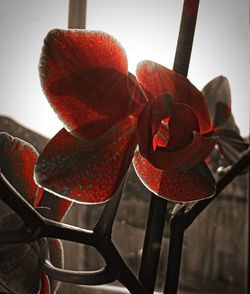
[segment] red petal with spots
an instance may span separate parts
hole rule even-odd
[[[148,103],[143,109],[140,115],[138,120],[137,131],[137,139],[140,151],[145,157],[148,157],[153,150],[152,140],[154,135],[155,135],[152,129],[152,107],[150,103]],[[154,131],[157,132],[158,125],[156,125]]]
[[[190,83],[188,79],[181,75],[158,64],[151,61],[143,61],[138,65],[137,72],[137,77],[143,88],[151,94],[151,97],[157,97],[165,93],[167,93],[173,97],[174,103],[185,103],[192,107],[199,121],[200,129],[202,134],[211,131],[211,123],[205,100],[202,94],[195,86]]]
[[[143,155],[147,157],[154,149],[154,145],[161,141],[160,145],[164,145],[162,141],[158,135],[159,128],[161,128],[161,121],[169,117],[172,111],[173,105],[172,101],[172,97],[168,95],[162,95],[146,104],[141,112],[138,120],[137,133],[137,138],[140,150]]]
[[[18,138],[13,137],[6,133],[0,133],[0,169],[3,174],[11,184],[29,203],[33,204],[35,199],[38,188],[33,178],[33,171],[35,163],[37,159],[38,155],[37,151],[28,143]],[[39,193],[39,197],[41,197],[41,193]],[[37,201],[39,202],[39,198]]]
[[[136,144],[135,130],[137,121],[131,115],[113,127],[104,135],[93,144],[88,144],[69,134],[66,130],[62,130],[50,141],[39,158],[36,165],[35,174],[37,182],[45,188],[57,194],[74,200],[79,202],[92,203],[98,203],[106,201],[115,193],[121,182],[131,162]]]
[[[190,144],[179,150],[170,152],[165,148],[158,148],[146,158],[157,168],[165,170],[170,169],[174,169],[180,171],[187,170],[194,167],[196,165],[209,154],[214,147],[217,141],[217,137],[213,135],[207,137],[203,136],[196,132],[193,133],[193,138]]]
[[[199,200],[213,196],[215,192],[215,182],[213,177],[211,173],[205,164],[206,163],[202,163],[193,168],[186,171],[178,172],[173,171],[175,170],[164,170],[158,169],[151,164],[143,157],[138,153],[137,153],[133,160],[133,164],[135,168],[137,174],[140,179],[145,186],[155,194],[159,196],[167,199],[172,201],[185,202]]]
[[[52,293],[50,291],[50,286],[48,277],[43,272],[41,275],[41,280],[42,286],[40,291],[39,294],[48,294]]]
[[[168,124],[169,128],[169,140],[167,146],[167,151],[176,151],[181,149],[187,146],[193,139],[193,131],[199,131],[199,123],[197,118],[191,107],[186,104],[176,103],[173,108]]]
[[[156,147],[162,147],[166,148],[169,140],[169,129],[167,123],[162,122],[159,126],[158,129],[157,133],[154,135],[153,140],[153,149],[154,151],[158,148]]]
[[[129,114],[136,114],[140,111],[141,107],[140,95],[134,94],[137,92],[131,82],[132,77],[128,77],[126,56],[124,50],[116,40],[111,36],[103,32],[95,31],[53,30],[46,37],[41,57],[40,66],[40,72],[42,85],[46,95],[51,105],[59,117],[65,125],[67,130],[87,141],[95,140],[103,134],[110,128]]]

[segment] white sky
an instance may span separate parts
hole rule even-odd
[[[0,54],[0,114],[10,116],[25,125],[45,135],[51,137],[63,126],[50,107],[41,89],[38,74],[38,62],[43,39],[51,28],[67,28],[68,0],[0,0],[0,35],[1,39]],[[189,79],[200,89],[211,79],[221,74],[225,75],[229,79],[231,86],[234,115],[243,135],[247,136],[249,132],[249,6],[248,0],[201,0],[193,50],[190,66]],[[87,14],[87,28],[104,30],[117,38],[127,51],[130,71],[134,72],[136,65],[140,60],[149,59],[156,61],[170,68],[172,67],[178,33],[183,0],[125,0],[107,0],[103,1],[89,0]]]

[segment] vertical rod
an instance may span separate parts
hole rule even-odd
[[[182,14],[177,46],[174,63],[173,70],[184,76],[187,76],[188,72],[192,49],[194,36],[197,17],[199,5],[199,0],[184,0],[183,10]],[[185,231],[181,217],[177,223],[174,215],[170,223],[170,240],[168,256],[168,261],[166,277],[164,289],[164,294],[175,294],[177,293],[180,270],[182,251],[184,231]]]
[[[247,203],[247,212],[246,210],[247,216],[247,259],[246,272],[247,270],[246,279],[246,294],[250,293],[250,170],[249,168],[248,175],[248,189],[247,194],[248,192]],[[250,143],[250,136],[248,139],[248,143]]]
[[[167,201],[152,194],[151,197],[151,201],[148,215],[147,226],[145,234],[144,244],[139,275],[139,279],[147,291],[148,294],[153,293],[154,291],[157,274],[157,270],[159,261],[161,246],[164,228],[166,212],[167,205]]]
[[[167,276],[166,274],[164,293],[170,294],[174,294],[177,293],[179,276],[181,262],[182,250],[183,246],[184,230],[182,224],[181,225],[182,219],[178,217],[172,220],[170,228],[170,236],[169,251],[167,269]]]
[[[68,28],[71,29],[85,29],[86,27],[86,16],[87,4],[87,0],[69,0],[69,5],[68,24]]]
[[[183,76],[187,76],[188,72],[191,55],[193,44],[194,35],[197,17],[199,4],[199,0],[184,0],[184,3],[180,27],[175,56],[173,70],[183,75]]]

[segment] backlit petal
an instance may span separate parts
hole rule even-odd
[[[121,182],[131,162],[136,144],[135,131],[136,121],[131,115],[109,130],[103,137],[99,139],[93,144],[88,144],[69,134],[66,130],[62,129],[48,144],[39,158],[36,165],[35,174],[36,181],[42,186],[54,193],[79,202],[90,203],[98,203],[106,201],[115,193]]]
[[[33,172],[34,166],[38,156],[37,152],[32,145],[18,138],[13,137],[6,133],[0,133],[0,169],[3,174],[13,187],[31,204],[35,201],[36,194],[39,190],[33,178]],[[39,197],[41,197],[41,193],[39,193]],[[39,199],[36,200],[39,202]]]
[[[161,146],[164,145],[158,134],[159,128],[161,129],[161,125],[162,121],[168,119],[171,113],[173,108],[172,97],[164,94],[159,96],[153,100],[148,102],[144,107],[140,115],[138,120],[137,133],[137,138],[140,151],[143,155],[147,157],[153,150],[158,141]],[[164,131],[164,138],[166,134]]]
[[[227,164],[235,164],[239,159],[241,157],[243,152],[249,147],[249,145],[240,135],[240,134],[231,130],[225,129],[221,129],[216,132],[219,138],[218,147],[219,145],[219,150]]]
[[[187,170],[194,167],[196,165],[209,154],[214,147],[217,141],[217,137],[212,135],[210,136],[203,136],[196,132],[193,133],[193,138],[190,144],[186,146],[182,149],[175,151],[169,151],[165,148],[158,148],[147,157],[148,159],[155,167],[166,170],[171,169],[175,169],[176,171],[180,171]]]
[[[193,131],[199,131],[199,123],[197,118],[194,112],[191,107],[186,104],[180,103],[175,103],[168,123],[169,129],[169,140],[167,146],[167,151],[176,151],[181,149],[187,146],[192,141],[193,137]]]
[[[214,129],[222,127],[233,130],[239,133],[239,130],[235,123],[234,119],[231,113],[231,92],[229,83],[228,79],[222,76],[218,76],[209,82],[202,90],[203,95],[204,95],[213,124]]]
[[[172,201],[185,202],[199,200],[213,196],[215,192],[215,184],[214,179],[211,173],[204,162],[200,164],[191,169],[185,171],[177,172],[173,170],[162,170],[155,167],[150,163],[143,157],[138,152],[133,160],[133,164],[135,168],[137,174],[140,179],[145,186],[155,194],[161,197]]]
[[[137,114],[141,108],[138,96],[130,93],[134,91],[127,71],[127,61],[124,49],[121,46],[113,37],[105,33],[99,31],[57,30],[52,30],[46,37],[40,61],[40,73],[42,85],[46,95],[51,105],[64,124],[67,130],[87,141],[95,140],[108,130],[114,124],[130,114]]]
[[[211,123],[205,100],[201,92],[185,77],[170,70],[165,67],[151,61],[144,61],[138,64],[137,71],[137,77],[143,88],[150,93],[152,97],[156,97],[161,95],[167,93],[173,97],[174,103],[185,103],[192,107],[199,121],[200,129],[201,133],[205,133],[211,131]]]

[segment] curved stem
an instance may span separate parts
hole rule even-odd
[[[178,281],[179,274],[181,262],[183,239],[185,231],[192,223],[196,218],[219,194],[236,176],[240,175],[243,170],[250,166],[250,148],[239,160],[217,183],[217,190],[216,194],[212,197],[208,199],[197,202],[190,210],[186,211],[185,207],[172,217],[170,227],[171,233],[169,251],[168,264],[166,280],[165,286],[164,293],[171,294],[177,293]]]
[[[241,172],[250,166],[250,149],[248,149],[241,157],[235,165],[223,176],[218,180],[216,187],[216,192],[214,196],[210,198],[197,202],[191,209],[186,212],[185,213],[185,217],[184,221],[185,225],[185,228],[189,227],[198,215],[212,202],[229,183],[237,176],[241,174]]]
[[[44,218],[24,199],[10,184],[0,172],[0,192],[1,190],[0,196],[3,201],[15,212],[19,215],[27,226],[27,227],[31,228],[32,231],[35,231],[39,229],[43,223],[44,222]]]

